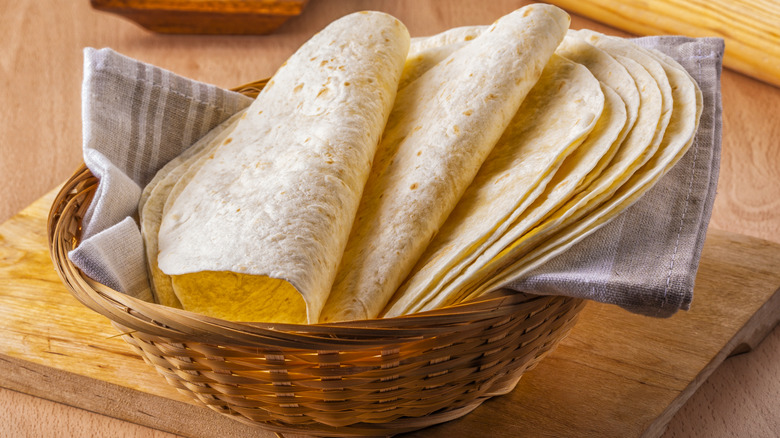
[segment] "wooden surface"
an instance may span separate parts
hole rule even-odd
[[[94,9],[114,13],[137,23],[145,28],[155,32],[179,34],[262,35],[273,32],[289,19],[301,13],[307,0],[215,0],[206,2],[195,0],[90,0]]]
[[[646,35],[685,35],[697,37],[714,36],[724,38],[726,45],[724,64],[735,70],[776,86],[780,86],[780,5],[770,0],[709,0],[705,1],[683,0],[553,0],[549,2],[574,12],[635,34]]]
[[[413,35],[427,35],[455,26],[487,23],[527,2],[512,1],[460,1],[438,2],[434,0],[368,1],[311,0],[302,15],[290,20],[273,35],[258,37],[167,36],[150,33],[121,18],[92,10],[87,1],[20,0],[0,3],[0,112],[0,182],[4,188],[0,205],[0,221],[6,220],[66,179],[81,160],[80,91],[83,46],[111,47],[125,54],[196,79],[227,87],[266,77],[305,40],[330,21],[349,12],[364,9],[385,10],[405,22]],[[780,102],[780,90],[732,71],[723,71],[723,153],[718,194],[715,203],[711,227],[780,242],[780,125],[775,118]],[[780,377],[780,329],[775,329],[755,351],[725,361],[672,419],[667,436],[780,436]],[[106,431],[105,436],[168,436],[159,432],[7,390],[0,392],[0,428],[13,436],[73,436],[72,431]],[[619,35],[626,34],[574,15],[572,28],[586,27]],[[3,259],[0,264],[15,263],[15,259]]]
[[[571,333],[536,369],[524,376],[516,390],[506,396],[495,398],[462,419],[421,431],[410,436],[469,437],[488,431],[490,436],[660,436],[671,418],[704,381],[732,352],[756,345],[780,319],[780,245],[713,229],[708,235],[697,280],[693,309],[668,319],[646,318],[607,305],[589,303]],[[60,283],[49,262],[45,223],[54,193],[49,194],[0,226],[0,259],[11,262],[0,265],[0,320],[5,325],[0,335],[0,386],[169,432],[195,437],[274,436],[271,432],[255,429],[199,406],[173,388],[127,346],[107,319],[78,303]]]

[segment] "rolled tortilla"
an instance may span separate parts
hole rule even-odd
[[[275,74],[231,134],[213,152],[164,213],[159,234],[159,268],[172,278],[174,291],[185,309],[229,320],[299,323],[316,322],[336,273],[383,128],[391,111],[409,43],[408,31],[397,19],[380,12],[359,12],[336,20],[302,46]]]
[[[516,112],[526,95],[541,75],[543,68],[566,33],[570,18],[560,8],[535,3],[504,16],[479,36],[400,90],[377,154],[336,280],[321,317],[321,321],[333,321],[372,318],[377,316],[414,265],[458,201]]]

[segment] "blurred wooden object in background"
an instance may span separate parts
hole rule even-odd
[[[229,34],[260,35],[272,33],[290,18],[300,14],[308,0],[224,0],[208,1],[186,0],[91,0],[92,7],[97,10],[114,13],[135,22],[145,28],[155,32],[178,34]]]
[[[707,1],[671,0],[549,0],[549,3],[555,4],[572,12],[637,35],[685,35],[693,37],[714,36],[724,38],[726,45],[724,64],[729,68],[776,86],[780,86],[780,2],[773,0],[711,0]]]

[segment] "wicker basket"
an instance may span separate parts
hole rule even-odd
[[[334,324],[292,325],[230,322],[138,300],[91,280],[72,264],[66,253],[79,244],[82,217],[92,199],[99,182],[83,165],[65,184],[51,207],[48,225],[49,246],[54,265],[67,288],[85,305],[110,319],[129,344],[173,386],[208,407],[243,422],[275,431],[334,436],[386,436],[415,430],[463,416],[491,397],[511,392],[524,372],[530,369],[568,333],[584,303],[580,299],[534,296],[503,290],[467,303],[409,316]]]

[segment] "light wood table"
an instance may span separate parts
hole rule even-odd
[[[0,2],[0,112],[0,186],[5,187],[0,204],[0,223],[66,180],[81,160],[80,91],[83,47],[110,47],[124,54],[168,69],[182,75],[227,87],[270,76],[278,65],[312,34],[336,18],[353,11],[371,9],[387,11],[402,20],[414,36],[432,34],[454,26],[489,23],[526,2],[516,1],[361,1],[311,0],[303,15],[288,22],[276,33],[267,37],[167,36],[153,34],[121,18],[91,10],[88,1],[21,0]],[[730,71],[723,71],[723,152],[719,189],[710,227],[780,242],[780,124],[776,116],[780,103],[779,89]],[[701,387],[673,419],[665,436],[780,436],[780,328],[776,328],[754,351],[727,360]],[[0,428],[5,436],[68,436],[169,437],[173,435],[0,388]],[[618,35],[623,33],[575,16],[571,27],[586,27]]]

